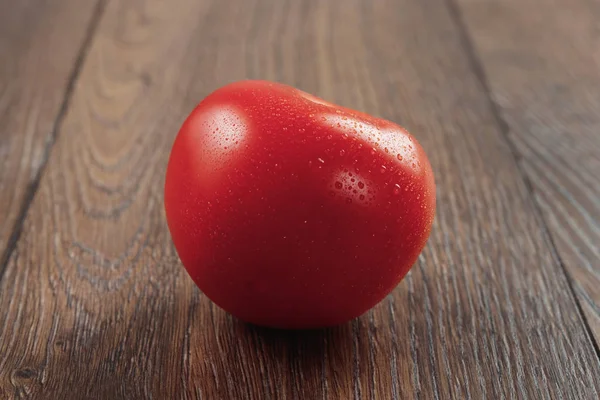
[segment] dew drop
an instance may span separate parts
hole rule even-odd
[[[338,189],[342,189],[343,186],[341,182],[337,181],[335,183],[335,187]]]
[[[395,195],[399,194],[400,190],[400,186],[399,184],[395,184],[394,187],[393,192]]]
[[[318,158],[318,161],[322,164],[326,163],[325,162],[322,158]]]
[[[344,150],[340,150],[339,154],[341,155],[339,156],[344,156],[345,152]]]
[[[397,154],[397,158],[400,162],[401,161],[403,160],[403,156],[401,154]]]
[[[361,189],[363,189],[365,185],[364,184],[363,182],[358,182],[358,187]]]
[[[351,182],[355,182],[356,179],[355,178],[351,178]]]
[[[361,194],[359,197],[360,200],[364,200],[365,196]]]
[[[383,164],[380,169],[380,173],[382,173],[382,174],[386,172],[387,170],[385,166]]]

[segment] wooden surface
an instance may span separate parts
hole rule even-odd
[[[20,0],[16,1],[0,1],[0,274],[5,265],[9,247],[13,247],[19,233],[24,214],[36,191],[41,171],[46,162],[57,133],[57,127],[67,106],[67,101],[87,43],[91,35],[90,29],[96,1],[65,0],[49,1]]]
[[[15,22],[0,25],[0,122],[0,144],[47,150],[49,160],[40,163],[39,183],[17,167],[31,164],[30,150],[10,150],[0,158],[0,185],[8,185],[15,198],[4,200],[9,190],[0,190],[0,231],[8,244],[0,286],[0,398],[56,399],[405,399],[598,399],[600,390],[598,339],[598,222],[599,124],[597,20],[600,6],[592,0],[552,1],[414,0],[250,0],[246,1],[194,0],[33,1],[16,6],[14,1],[0,0],[0,23],[14,15],[37,21],[36,30]],[[163,175],[169,148],[182,120],[199,100],[222,84],[245,78],[264,78],[288,83],[337,103],[399,122],[415,133],[431,159],[438,189],[438,211],[431,239],[412,272],[387,299],[363,317],[338,328],[313,332],[279,332],[244,325],[211,304],[195,287],[179,263],[166,228],[162,204]],[[64,50],[52,72],[29,61],[53,57],[46,40]],[[44,101],[31,92],[31,87],[48,84]],[[28,68],[5,67],[6,54]],[[43,102],[46,124],[32,124],[42,116],[35,101]]]
[[[497,2],[474,0],[459,0],[464,7],[464,18],[473,33],[473,38],[487,73],[490,91],[503,128],[514,147],[520,169],[533,190],[536,205],[543,217],[543,223],[550,232],[557,251],[557,257],[564,266],[596,340],[600,340],[600,75],[600,2],[585,0],[512,0]]]

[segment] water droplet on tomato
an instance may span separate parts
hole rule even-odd
[[[346,203],[348,204],[352,203],[352,199],[349,197],[346,198]]]
[[[345,152],[344,150],[340,150],[339,154],[341,155],[339,156],[344,156]]]
[[[322,164],[326,163],[325,162],[322,158],[318,158],[318,161]]]
[[[395,195],[399,194],[400,190],[400,186],[399,184],[395,184],[394,187],[393,192]]]
[[[341,182],[337,181],[335,183],[335,187],[338,189],[342,189],[343,186]]]
[[[365,185],[364,184],[363,182],[358,182],[358,187],[361,189],[363,189]]]

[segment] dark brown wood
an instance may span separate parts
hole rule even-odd
[[[19,1],[1,0],[0,5],[0,277],[5,262],[4,255],[17,238],[21,222],[37,186],[40,168],[46,163],[49,149],[54,141],[56,123],[60,118],[77,66],[77,59],[82,53],[90,24],[96,5],[96,0]]]
[[[467,54],[460,29],[445,1],[377,0],[282,1],[111,0],[100,23],[52,154],[0,287],[0,398],[172,399],[385,399],[389,398],[458,399],[540,398],[597,399],[600,389],[600,365],[564,273],[555,256],[509,146],[493,114],[487,95]],[[166,228],[162,206],[163,175],[170,145],[184,117],[200,99],[218,86],[242,78],[260,78],[284,81],[330,100],[402,123],[415,133],[429,155],[436,174],[439,207],[431,239],[413,271],[386,300],[360,319],[335,329],[312,332],[283,332],[255,328],[233,319],[208,301],[194,286],[179,263]]]
[[[493,98],[507,125],[508,135],[520,155],[519,164],[534,188],[536,201],[542,211],[544,220],[549,229],[561,260],[566,268],[596,340],[600,341],[600,51],[600,2],[587,0],[512,0],[497,2],[485,2],[474,0],[458,0],[464,10],[464,17],[488,77]]]

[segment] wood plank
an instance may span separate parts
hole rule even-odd
[[[508,127],[508,135],[518,152],[520,166],[528,177],[559,255],[571,278],[573,286],[597,342],[600,343],[600,32],[600,2],[584,0],[561,1],[557,0],[513,0],[494,2],[483,0],[458,0],[464,10],[464,17],[488,77],[494,99]]]
[[[458,30],[443,1],[376,0],[272,1],[112,0],[107,7],[42,182],[24,226],[23,234],[0,283],[0,336],[0,397],[24,395],[58,398],[202,398],[207,399],[351,398],[598,398],[600,367],[560,265],[552,254],[510,150],[495,121],[482,88],[466,58]],[[401,122],[414,132],[426,149],[437,174],[439,208],[431,240],[411,275],[382,303],[357,321],[331,330],[301,333],[264,330],[242,324],[211,304],[196,288],[180,266],[166,228],[162,206],[163,177],[169,146],[183,118],[201,98],[220,85],[244,77],[280,80],[348,106]]]
[[[0,5],[0,246],[0,277],[3,270],[10,241],[13,245],[18,235],[20,223],[37,185],[41,168],[46,163],[49,150],[54,141],[56,122],[59,118],[75,71],[77,58],[81,55],[92,17],[96,8],[96,0],[20,1],[1,0]]]

